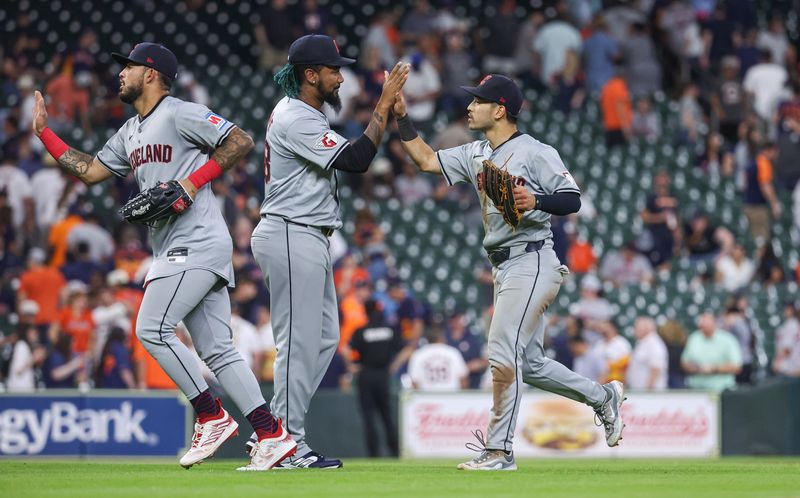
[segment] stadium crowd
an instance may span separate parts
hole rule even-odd
[[[342,69],[342,112],[328,114],[332,126],[349,138],[362,131],[381,89],[383,70],[402,58],[413,66],[404,90],[411,118],[439,149],[473,141],[464,116],[469,99],[459,88],[493,71],[511,74],[527,88],[552,95],[553,112],[580,113],[588,99],[599,101],[605,144],[610,148],[638,141],[665,140],[693,150],[699,170],[735,180],[756,246],[755,253],[727,227],[717,225],[700,209],[682,220],[668,170],[657,174],[641,216],[645,228],[639,237],[600,255],[576,228],[599,216],[592,198],[586,193],[578,216],[553,221],[561,257],[580,281],[580,298],[565,315],[551,315],[546,341],[553,357],[583,375],[600,381],[623,380],[633,389],[699,388],[721,390],[775,375],[800,376],[800,328],[798,304],[786,302],[783,322],[775,333],[775,351],[765,352],[762,328],[753,318],[744,289],[754,280],[767,286],[800,279],[800,266],[787,269],[773,251],[769,226],[788,209],[796,227],[800,227],[800,86],[796,39],[790,40],[783,17],[758,17],[753,0],[698,0],[530,2],[535,8],[520,8],[514,0],[498,1],[493,15],[480,18],[459,17],[456,2],[418,0],[408,5],[376,11],[361,40],[357,66]],[[150,255],[145,229],[122,223],[114,214],[117,205],[132,195],[135,182],[117,178],[109,193],[87,188],[64,173],[31,133],[33,89],[45,90],[52,129],[67,134],[76,127],[88,134],[119,128],[130,112],[117,98],[117,67],[100,63],[98,53],[118,48],[101,46],[95,31],[87,26],[67,49],[51,53],[28,13],[20,13],[13,34],[2,39],[0,167],[0,384],[11,392],[55,387],[164,389],[174,386],[132,334]],[[369,369],[389,369],[405,386],[432,389],[478,388],[486,384],[485,325],[492,313],[490,296],[476,313],[437,309],[412,292],[398,274],[390,245],[368,202],[393,198],[410,207],[426,199],[459,204],[466,222],[480,223],[480,207],[473,192],[421,176],[402,150],[397,136],[391,136],[367,176],[342,175],[365,204],[355,214],[355,232],[349,241],[338,233],[331,238],[341,322],[340,348],[321,387],[349,389],[353,375]],[[269,295],[250,249],[250,235],[256,223],[264,184],[258,157],[251,157],[212,186],[232,232],[237,286],[231,292],[233,315],[231,326],[237,347],[262,382],[270,382],[275,348],[270,327]],[[668,272],[675,256],[687,256],[697,269],[697,279],[723,288],[731,297],[721,309],[707,310],[697,317],[697,330],[690,333],[678,321],[641,315],[630,331],[620,331],[603,290],[653,282],[658,272]],[[245,62],[269,74],[283,63],[291,40],[310,32],[338,35],[338,21],[321,2],[273,0],[265,3],[252,27],[258,55]],[[211,106],[218,104],[198,79],[182,70],[172,93]],[[677,101],[678,134],[668,137],[652,99],[661,92]],[[371,328],[391,329],[380,349],[362,339]],[[491,268],[487,262],[474,275],[491,296]],[[186,1],[189,9],[203,9],[204,0]]]

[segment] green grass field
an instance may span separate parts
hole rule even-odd
[[[232,497],[283,498],[293,496],[312,498],[337,497],[519,497],[533,498],[584,497],[722,498],[749,497],[800,497],[800,458],[724,458],[708,460],[519,460],[519,471],[469,473],[455,470],[456,461],[405,461],[347,460],[344,469],[333,471],[275,471],[263,473],[238,473],[234,469],[245,461],[215,461],[187,470],[180,468],[176,462],[150,462],[119,460],[77,462],[73,460],[0,460],[0,494],[3,498],[20,497],[130,497],[149,498],[183,496],[219,498]]]

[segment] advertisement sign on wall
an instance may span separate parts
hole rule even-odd
[[[142,396],[119,396],[94,393],[90,395],[55,395],[48,393],[24,395],[0,395],[0,456],[64,455],[175,456],[186,446],[189,419],[188,406],[173,393],[165,394],[148,393]]]
[[[718,455],[719,451],[719,407],[716,395],[701,392],[631,393],[622,408],[622,415],[626,426],[620,447],[610,448],[606,445],[603,428],[595,425],[593,410],[587,406],[549,393],[525,392],[522,397],[514,441],[515,454],[520,457],[698,457]],[[436,393],[410,392],[403,397],[401,411],[401,431],[403,455],[410,457],[465,457],[465,443],[474,441],[471,431],[477,429],[485,432],[488,425],[492,394],[484,392]]]

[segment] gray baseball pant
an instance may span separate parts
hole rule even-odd
[[[309,405],[335,353],[340,338],[338,308],[328,239],[319,229],[290,223],[276,217],[268,216],[261,221],[254,231],[251,242],[253,253],[264,274],[270,292],[272,325],[277,352],[274,367],[274,396],[271,402],[271,409],[274,415],[281,418],[298,446],[297,454],[302,455],[311,450],[307,443],[304,425]]]
[[[234,346],[230,324],[230,301],[225,281],[211,271],[202,269],[188,269],[180,273],[152,280],[146,287],[136,326],[136,334],[143,345],[186,396],[191,400],[208,388],[195,358],[175,334],[175,328],[180,321],[184,322],[199,356],[214,374],[222,387],[245,416],[265,402],[257,380]]]
[[[511,451],[521,396],[520,381],[538,388],[596,407],[601,406],[607,394],[601,385],[575,373],[560,363],[546,357],[543,344],[544,334],[543,314],[555,298],[565,275],[569,271],[559,262],[550,241],[538,252],[525,253],[509,259],[493,269],[495,290],[494,311],[488,339],[488,355],[492,377],[493,403],[487,437],[487,448]]]

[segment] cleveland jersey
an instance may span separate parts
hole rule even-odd
[[[518,184],[522,184],[536,195],[570,192],[580,194],[580,190],[553,147],[540,142],[529,135],[518,132],[494,150],[488,140],[475,141],[461,146],[439,151],[437,155],[443,174],[450,185],[463,182],[472,183],[478,192],[481,204],[485,234],[483,246],[488,251],[552,238],[550,227],[550,214],[539,210],[525,211],[518,226],[514,231],[503,219],[502,215],[482,189],[482,162],[487,159],[516,177]]]
[[[314,226],[338,229],[342,226],[337,195],[338,179],[332,165],[349,143],[346,139],[332,130],[324,114],[301,100],[285,97],[275,106],[267,126],[265,148],[265,198],[261,207],[261,214],[281,217],[294,222]]]
[[[141,191],[165,181],[185,178],[209,160],[210,155],[225,139],[235,127],[233,123],[212,112],[205,106],[166,96],[145,116],[130,118],[97,155],[97,159],[115,175],[123,177],[132,171]],[[176,274],[191,268],[207,269],[217,274],[233,286],[232,242],[225,222],[210,186],[198,190],[192,207],[183,213],[161,221],[150,229],[154,258],[145,281]]]

